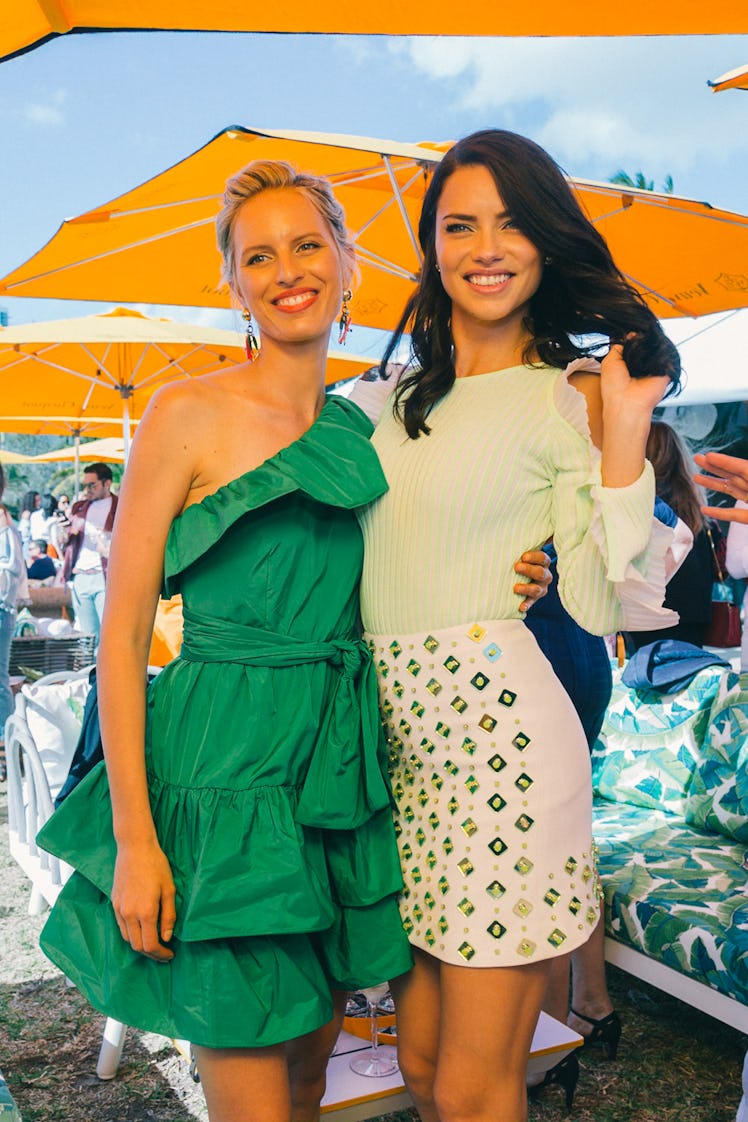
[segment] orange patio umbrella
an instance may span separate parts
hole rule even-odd
[[[726,73],[713,81],[708,81],[708,85],[712,88],[713,92],[721,92],[728,89],[737,89],[748,91],[748,66],[741,66]]]
[[[719,4],[707,5],[698,0],[660,0],[655,6],[645,0],[630,0],[624,8],[615,0],[599,0],[595,3],[558,4],[555,0],[538,0],[528,5],[457,5],[451,0],[431,0],[427,3],[406,5],[394,0],[343,5],[335,0],[319,0],[313,5],[293,0],[284,4],[250,4],[242,0],[106,0],[7,0],[0,30],[0,59],[22,53],[49,39],[72,32],[128,30],[171,30],[413,35],[590,36],[748,33],[748,11],[743,0],[720,0]]]
[[[260,131],[233,125],[177,164],[121,196],[62,224],[55,236],[29,260],[0,280],[0,295],[228,307],[230,294],[220,282],[220,259],[215,244],[214,224],[226,178],[254,159],[286,159],[299,168],[328,176],[345,210],[357,250],[361,276],[352,301],[353,322],[389,331],[395,325],[418,274],[420,257],[415,231],[423,197],[433,168],[452,143],[404,144],[368,138],[298,132]],[[570,182],[583,208],[607,241],[618,264],[659,317],[695,316],[748,305],[748,218],[688,199],[610,184],[575,179]]]
[[[148,317],[136,311],[120,308],[104,314],[9,327],[0,334],[0,399],[3,415],[0,426],[9,431],[11,418],[45,426],[45,431],[66,431],[66,425],[90,436],[103,428],[107,436],[113,433],[106,426],[119,425],[126,447],[129,442],[131,424],[137,421],[154,391],[167,382],[196,377],[246,360],[242,333]],[[330,384],[356,375],[374,363],[370,357],[331,355],[326,376]]]

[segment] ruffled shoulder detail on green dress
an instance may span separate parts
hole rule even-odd
[[[376,453],[370,443],[373,426],[362,410],[343,396],[332,395],[327,398],[318,419],[301,437],[262,463],[186,509],[172,524],[166,543],[164,567],[164,586],[166,595],[171,597],[177,590],[175,578],[203,555],[244,515],[295,491],[300,491],[319,502],[345,509],[353,509],[373,501],[387,491],[387,483]]]

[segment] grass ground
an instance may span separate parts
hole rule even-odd
[[[5,786],[0,787],[0,1067],[26,1122],[208,1122],[200,1090],[190,1079],[185,1061],[163,1038],[130,1030],[117,1080],[101,1083],[94,1074],[103,1021],[44,958],[36,945],[43,918],[27,916],[28,883],[8,854]],[[735,1031],[611,968],[609,984],[625,1025],[618,1058],[610,1063],[598,1054],[582,1054],[582,1071],[571,1122],[733,1122],[740,1096],[740,1070],[748,1041]],[[530,1122],[550,1122],[565,1117],[563,1096],[559,1088],[549,1088],[530,1108]],[[382,1116],[379,1122],[418,1122],[414,1110]]]

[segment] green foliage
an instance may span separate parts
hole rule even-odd
[[[648,179],[640,169],[633,177],[623,169],[619,169],[614,175],[609,178],[609,182],[638,189],[650,191],[656,191],[654,179]],[[667,175],[664,180],[662,187],[658,189],[663,193],[668,194],[672,194],[674,190],[674,184],[672,175]]]

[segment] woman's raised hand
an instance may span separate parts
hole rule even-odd
[[[151,844],[119,845],[115,867],[112,900],[116,919],[123,938],[134,950],[160,962],[169,962],[174,956],[174,952],[164,945],[171,939],[176,919],[174,882],[168,860],[155,841]]]
[[[623,357],[623,344],[613,344],[601,363],[601,390],[605,420],[607,421],[611,408],[616,412],[621,409],[638,411],[646,415],[648,422],[654,409],[659,404],[670,383],[668,375],[632,378]]]

